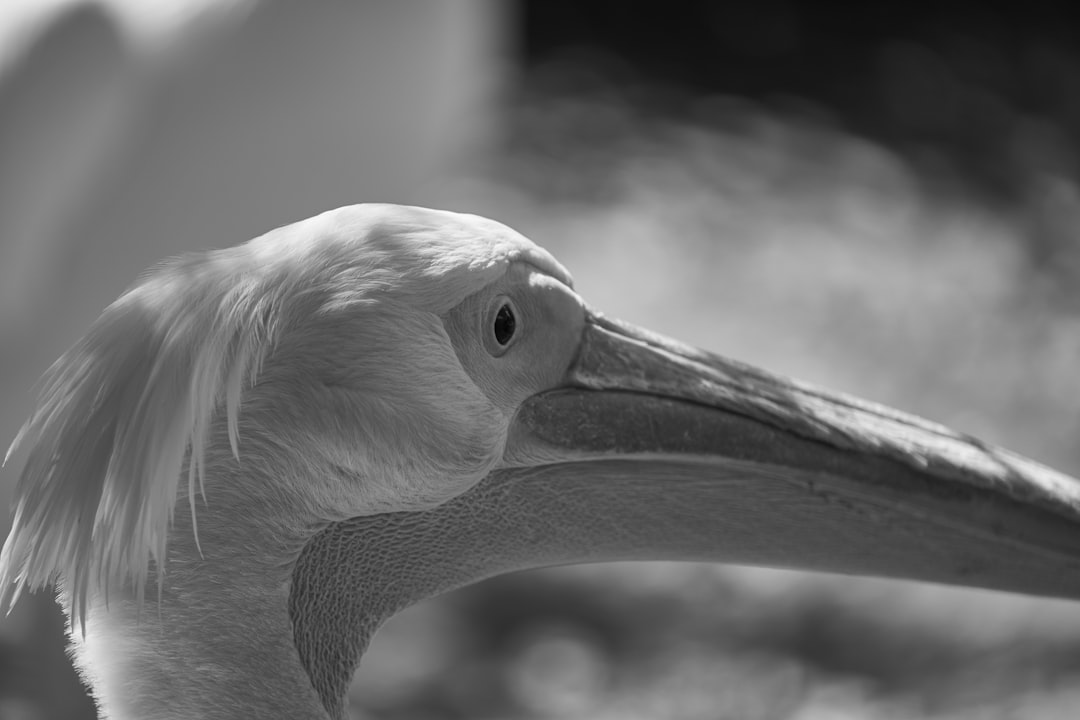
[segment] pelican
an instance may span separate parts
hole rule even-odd
[[[155,268],[105,310],[86,335],[47,371],[37,407],[9,451],[24,454],[10,532],[0,556],[0,604],[9,609],[22,591],[54,584],[67,615],[74,660],[106,718],[344,718],[348,684],[373,633],[387,617],[421,599],[507,571],[560,564],[637,559],[701,560],[905,578],[1059,597],[1080,597],[1080,481],[960,433],[893,410],[777,376],[603,316],[576,293],[569,273],[548,253],[504,224],[477,216],[393,205],[354,205],[279,228],[240,246],[182,257]]]

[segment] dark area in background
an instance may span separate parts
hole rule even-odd
[[[583,2],[527,0],[521,11],[522,60],[528,68],[556,62],[585,72],[564,74],[562,91],[589,91],[589,73],[606,80],[605,87],[653,112],[678,116],[701,115],[700,98],[715,95],[753,99],[778,112],[834,123],[883,143],[936,171],[954,169],[987,193],[1009,198],[1022,191],[1032,172],[1072,172],[1076,170],[1075,142],[1080,126],[1080,23],[1068,3],[912,3],[792,2],[788,0],[684,1],[664,4],[588,0]]]

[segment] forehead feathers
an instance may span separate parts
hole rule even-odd
[[[569,284],[569,275],[550,255],[505,225],[477,216],[390,205],[358,205],[339,209],[272,231],[242,246],[183,257],[153,269],[106,310],[85,336],[50,368],[43,379],[37,409],[16,437],[10,452],[28,452],[18,483],[12,529],[0,556],[0,607],[10,607],[24,587],[36,588],[62,578],[73,627],[85,622],[88,595],[113,583],[131,581],[141,599],[151,559],[161,572],[169,526],[185,460],[188,465],[187,492],[194,516],[195,486],[202,483],[205,446],[212,420],[223,410],[234,455],[238,455],[237,421],[243,389],[252,383],[280,337],[310,315],[389,300],[439,315],[501,276],[512,261],[524,261]]]
[[[326,293],[326,302],[331,306],[378,302],[381,297],[394,297],[422,310],[440,314],[503,275],[510,261],[526,261],[565,283],[572,284],[569,274],[551,255],[520,234],[502,224],[483,217],[412,207],[381,205],[356,205],[332,211],[271,232],[243,246],[254,262],[277,266],[287,274],[300,274],[307,286]]]

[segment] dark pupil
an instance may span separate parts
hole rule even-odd
[[[499,310],[495,319],[494,326],[494,332],[495,338],[499,344],[504,346],[509,343],[513,336],[516,326],[516,321],[513,313],[509,305],[503,305]]]

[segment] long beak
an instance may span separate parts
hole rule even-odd
[[[812,388],[593,314],[584,328],[580,350],[561,387],[528,399],[516,416],[506,454],[510,462],[532,470],[513,484],[516,493],[527,494],[545,530],[534,535],[533,554],[545,561],[657,558],[692,559],[916,579],[1053,596],[1080,597],[1080,481],[947,428],[881,406]]]
[[[340,617],[345,608],[365,632],[340,652],[357,657],[377,622],[417,600],[506,571],[551,565],[612,560],[700,560],[914,579],[1051,596],[1080,598],[1080,481],[927,421],[848,397],[829,394],[592,314],[585,324],[577,356],[559,386],[526,399],[511,423],[503,465],[466,493],[430,510],[357,517],[330,525],[303,548],[294,576],[302,578],[348,568],[300,619],[301,623]]]

